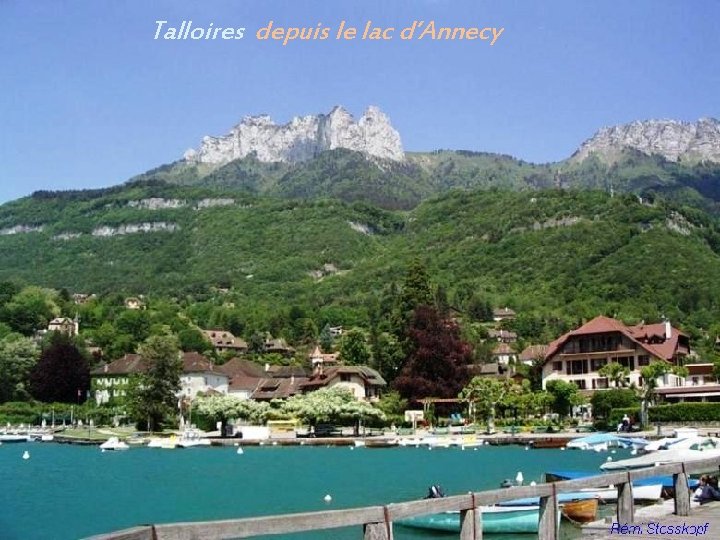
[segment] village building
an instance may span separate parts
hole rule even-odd
[[[665,361],[672,365],[683,365],[685,359],[690,353],[689,337],[668,322],[656,324],[628,326],[617,320],[603,316],[599,316],[578,328],[565,334],[550,344],[546,353],[542,370],[542,384],[544,389],[550,380],[563,380],[573,382],[582,390],[591,391],[610,388],[611,384],[606,377],[602,377],[598,372],[603,366],[611,362],[616,362],[628,368],[629,372],[626,383],[640,387],[644,384],[639,370],[654,361]],[[683,379],[669,373],[660,383],[664,386],[680,386],[684,384]]]
[[[665,402],[720,402],[720,385],[713,373],[714,369],[714,364],[710,363],[685,364],[685,366],[688,370],[688,374],[684,381],[684,385],[677,387],[662,387],[657,389],[656,392]]]
[[[266,364],[264,372],[264,377],[260,380],[256,390],[252,393],[251,398],[260,401],[271,401],[274,399],[285,399],[302,392],[301,388],[302,384],[308,380],[308,372],[301,366],[286,366],[270,365]]]
[[[517,360],[517,353],[513,350],[511,346],[503,342],[499,342],[494,348],[491,353],[492,362],[498,363],[498,364],[503,366],[514,365]]]
[[[350,390],[356,399],[370,401],[377,401],[387,384],[380,374],[375,370],[366,366],[347,366],[343,365],[324,367],[320,365],[309,379],[300,385],[303,393],[314,391],[323,388],[331,388],[336,387]]]
[[[78,335],[79,329],[79,323],[77,318],[73,319],[66,317],[58,317],[50,321],[47,328],[47,332],[59,332],[70,336],[74,336]]]
[[[91,391],[98,404],[120,401],[124,400],[131,377],[142,373],[147,369],[147,365],[142,357],[137,354],[127,354],[114,361],[94,369],[91,373]],[[228,383],[229,377],[204,356],[194,352],[186,352],[181,354],[182,372],[180,377],[181,387],[177,397],[195,397],[199,393],[215,392],[224,394],[228,394]]]
[[[532,366],[535,362],[544,360],[546,354],[548,349],[548,345],[529,345],[520,353],[519,360],[522,363],[527,365]]]
[[[211,343],[214,349],[219,353],[230,352],[236,354],[242,354],[248,351],[248,344],[243,340],[234,336],[231,332],[218,329],[212,329],[210,330],[202,330],[202,332]]]
[[[137,309],[145,309],[146,305],[143,296],[137,297],[128,297],[124,299],[124,304],[127,309],[139,310]]]
[[[249,399],[258,388],[261,382],[267,376],[262,366],[255,362],[245,359],[235,357],[217,368],[229,377],[228,390],[228,395],[235,397],[242,400]]]
[[[517,334],[514,332],[502,329],[498,330],[494,329],[488,329],[488,335],[489,339],[494,340],[505,343],[515,343],[517,340]]]
[[[274,353],[279,354],[286,357],[292,357],[295,353],[295,349],[287,344],[285,340],[281,338],[274,339],[268,336],[264,343],[264,353]]]
[[[499,322],[507,320],[514,320],[516,317],[516,312],[508,307],[498,308],[493,310],[493,319],[495,322]]]

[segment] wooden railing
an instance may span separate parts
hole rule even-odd
[[[393,540],[393,520],[448,511],[460,511],[460,540],[482,540],[482,513],[478,507],[526,497],[540,497],[539,540],[558,540],[558,495],[586,488],[600,488],[612,484],[618,488],[617,519],[618,523],[632,523],[634,519],[634,506],[631,482],[649,477],[672,475],[675,489],[675,515],[688,516],[690,509],[690,495],[687,485],[689,474],[716,471],[720,465],[720,458],[709,459],[664,465],[624,472],[619,472],[566,481],[485,491],[436,499],[426,499],[369,507],[217,521],[147,525],[92,537],[87,540],[216,540],[359,526],[363,525],[364,540]]]

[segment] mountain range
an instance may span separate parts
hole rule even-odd
[[[509,156],[467,151],[404,152],[398,133],[380,110],[372,106],[357,122],[343,108],[277,125],[266,117],[244,119],[225,137],[205,137],[197,150],[112,188],[61,192],[43,191],[0,206],[0,278],[88,293],[118,291],[132,293],[195,294],[213,289],[231,289],[234,303],[249,309],[279,309],[294,302],[325,314],[343,308],[347,325],[366,316],[368,298],[400,279],[408,262],[419,255],[449,296],[468,297],[463,291],[476,291],[495,304],[531,311],[589,317],[601,312],[638,319],[670,316],[704,326],[720,320],[720,287],[712,277],[720,274],[720,177],[718,121],[705,119],[694,123],[649,121],[602,129],[562,163],[532,164]]]

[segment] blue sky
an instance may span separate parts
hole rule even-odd
[[[99,187],[117,184],[152,167],[175,160],[207,134],[223,135],[245,115],[267,113],[280,123],[294,116],[324,112],[341,103],[358,117],[369,103],[378,105],[390,116],[408,151],[444,148],[500,152],[538,163],[563,159],[600,127],[649,117],[694,120],[703,116],[720,117],[720,31],[720,2],[713,0],[667,0],[587,2],[567,1],[360,0],[352,1],[203,0],[197,1],[0,0],[0,202],[31,194],[33,190]],[[341,20],[360,27],[369,19],[381,26],[405,26],[418,19],[449,26],[505,27],[504,33],[492,48],[482,41],[296,41],[287,45],[254,39],[256,30],[272,20],[279,26],[328,26],[335,29]],[[227,41],[166,41],[153,39],[158,18],[178,27],[182,20],[192,20],[196,26],[246,27],[244,39]]]

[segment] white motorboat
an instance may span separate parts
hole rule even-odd
[[[102,451],[118,451],[125,450],[129,449],[129,445],[122,441],[117,437],[111,437],[99,446]]]
[[[211,440],[203,436],[203,432],[199,431],[200,430],[190,428],[183,431],[181,435],[177,440],[176,445],[182,448],[188,448],[202,446],[211,446]]]
[[[720,449],[720,439],[713,437],[689,436],[687,437],[669,437],[654,441],[645,446],[644,452],[653,452],[661,450],[680,449],[700,449],[705,450]]]
[[[665,450],[660,450],[629,459],[617,461],[611,461],[601,465],[601,469],[607,471],[623,470],[654,466],[672,463],[676,463],[720,457],[720,448],[703,449],[702,447],[680,448],[672,448]]]

